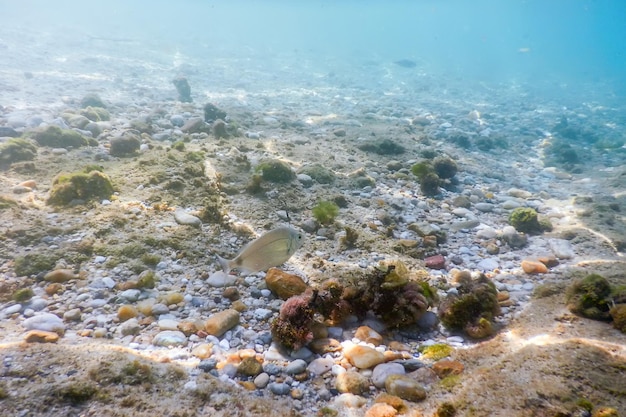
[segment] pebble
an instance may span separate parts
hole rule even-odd
[[[75,308],[65,312],[63,315],[63,320],[67,322],[77,321],[81,321],[82,317],[82,313],[80,309],[79,308]]]
[[[152,341],[152,345],[164,347],[182,345],[187,345],[187,338],[181,331],[175,331],[167,330],[159,332],[153,339]]]
[[[562,239],[549,239],[549,246],[555,257],[559,259],[572,259],[575,255],[574,250],[570,242],[566,240]]]
[[[342,393],[349,393],[357,395],[361,395],[367,393],[369,390],[369,380],[364,376],[358,372],[354,371],[347,371],[347,372],[339,374],[336,379],[335,385],[337,390]]]
[[[286,366],[285,371],[288,374],[292,375],[299,374],[303,372],[307,369],[307,362],[302,359],[298,359],[291,362]]]
[[[254,380],[254,384],[257,388],[261,389],[265,388],[268,384],[270,380],[270,377],[268,373],[262,372],[256,376]]]
[[[382,344],[383,339],[381,335],[373,329],[368,326],[360,326],[355,333],[355,338],[356,338],[364,342],[373,344],[375,346]]]
[[[266,284],[268,289],[284,300],[288,299],[292,296],[302,294],[309,286],[304,282],[302,278],[296,275],[285,272],[277,268],[270,268],[267,272],[265,279]]]
[[[175,221],[179,224],[183,225],[187,225],[195,227],[199,227],[202,225],[202,221],[199,218],[188,213],[183,210],[175,210],[174,215]]]
[[[73,279],[77,279],[78,277],[72,270],[66,269],[58,269],[49,272],[44,276],[44,280],[48,282],[59,283],[66,282]]]
[[[405,369],[403,365],[399,363],[390,362],[388,363],[382,363],[376,366],[373,370],[371,379],[373,384],[378,388],[385,388],[385,382],[390,375],[405,375]]]
[[[121,305],[118,310],[117,315],[120,321],[126,321],[137,316],[138,315],[138,311],[137,310],[134,306],[130,305]]]
[[[3,315],[7,316],[10,315],[20,312],[22,308],[22,305],[20,304],[15,304],[13,305],[8,307],[3,310]]]
[[[494,205],[490,203],[478,203],[474,205],[474,209],[475,208],[479,211],[487,213],[488,212],[492,212],[494,208]]]
[[[150,309],[151,311],[151,315],[155,316],[159,316],[164,314],[168,314],[169,310],[168,306],[162,303],[157,303],[152,305]]]
[[[388,404],[384,403],[375,403],[365,412],[365,417],[393,417],[397,415],[398,411],[392,406]]]
[[[141,328],[140,324],[136,318],[131,318],[122,323],[118,328],[119,333],[123,336],[136,335],[140,332]]]
[[[344,353],[345,358],[354,366],[360,369],[367,369],[375,366],[384,361],[384,354],[370,347],[361,345],[356,345],[345,350]]]
[[[541,274],[548,272],[547,266],[542,263],[538,261],[528,260],[523,260],[521,263],[521,267],[525,273],[530,274]]]
[[[253,314],[254,318],[260,321],[264,321],[272,317],[274,315],[273,314],[272,310],[267,309],[263,308],[258,308],[254,310]]]
[[[444,378],[450,375],[458,375],[462,373],[464,369],[463,364],[457,361],[453,360],[444,359],[439,361],[434,364],[431,369],[436,373],[439,378]]]
[[[216,271],[209,276],[205,282],[212,287],[216,287],[220,288],[234,285],[237,277],[234,275],[229,275],[222,271]]]
[[[41,313],[25,320],[24,319],[23,326],[28,330],[40,330],[44,331],[57,333],[61,335],[65,332],[66,328],[65,323],[64,325],[63,320],[54,314],[50,313]]]
[[[25,343],[56,343],[59,339],[58,333],[39,330],[31,330],[25,334],[24,339]]]
[[[289,394],[291,389],[289,385],[285,383],[282,383],[274,382],[269,384],[269,389],[273,394],[278,395],[287,395]]]
[[[385,387],[388,394],[396,396],[404,400],[415,402],[423,401],[426,397],[426,391],[417,381],[410,377],[405,375],[390,375],[386,380]]]
[[[160,319],[157,324],[160,330],[163,331],[169,330],[174,331],[179,330],[179,323],[178,321],[173,319],[166,318],[164,319]]]
[[[134,302],[138,300],[139,296],[141,293],[141,291],[137,289],[129,289],[120,293],[120,297],[125,299],[130,302]]]
[[[491,271],[496,269],[499,268],[499,259],[497,258],[488,258],[480,261],[476,264],[476,268],[482,271]]]
[[[220,337],[227,331],[239,324],[240,318],[240,313],[236,310],[232,309],[228,309],[214,314],[205,321],[204,329],[208,334]]]
[[[312,374],[320,376],[325,374],[325,373],[329,372],[334,364],[334,360],[331,358],[322,357],[315,359],[308,365],[306,369]]]

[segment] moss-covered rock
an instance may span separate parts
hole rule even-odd
[[[105,104],[98,94],[94,93],[91,93],[86,95],[81,99],[80,103],[81,107],[85,108],[91,106],[91,107],[95,107],[106,108]]]
[[[566,301],[568,309],[573,313],[581,316],[597,320],[610,320],[611,294],[612,291],[610,283],[603,277],[597,274],[590,274],[584,278],[576,281],[567,289],[566,296]]]
[[[60,206],[64,206],[78,200],[86,201],[94,199],[106,199],[110,198],[114,191],[113,186],[108,176],[99,171],[92,171],[88,173],[81,172],[69,174],[60,174],[54,181],[47,203],[53,205]]]
[[[128,132],[123,135],[119,137],[113,138],[110,141],[110,147],[109,152],[112,156],[116,156],[120,157],[125,156],[132,156],[136,154],[139,150],[141,145],[141,141],[137,135]]]
[[[69,129],[62,129],[58,126],[50,125],[43,129],[33,132],[32,135],[33,139],[40,145],[56,148],[76,148],[89,145],[87,139],[77,132]]]
[[[27,276],[36,275],[40,273],[49,271],[53,269],[59,257],[53,254],[31,253],[16,258],[14,259],[14,271],[17,276]]]
[[[204,121],[208,123],[219,119],[226,120],[227,113],[223,110],[211,103],[207,103],[204,107]]]
[[[366,152],[370,152],[375,153],[381,155],[396,155],[404,153],[406,150],[403,146],[389,139],[382,139],[369,142],[363,144],[358,146],[358,148]]]
[[[320,164],[311,164],[313,165],[308,165],[302,168],[298,173],[309,175],[312,179],[321,184],[331,184],[335,182],[336,176],[331,170],[325,167]]]
[[[436,157],[433,162],[433,166],[434,170],[438,176],[442,179],[449,179],[453,178],[456,174],[458,170],[457,165],[455,161],[448,157]]]
[[[458,294],[449,294],[439,307],[439,314],[442,324],[451,330],[462,331],[474,338],[483,338],[493,334],[492,324],[494,317],[500,314],[500,309],[497,298],[497,291],[495,285],[483,274],[474,280],[468,274],[464,276],[458,288]]]
[[[538,216],[537,212],[533,209],[528,207],[518,207],[511,212],[509,216],[509,224],[515,228],[518,232],[529,233],[541,233],[542,227],[538,220]]]
[[[37,154],[37,149],[31,142],[23,138],[12,138],[0,146],[0,165],[9,165],[15,162],[33,160]]]
[[[292,170],[290,166],[285,162],[275,159],[262,161],[256,168],[257,172],[261,172],[263,180],[276,183],[286,183],[291,181],[296,178],[296,174]]]
[[[105,108],[94,106],[88,106],[80,111],[80,114],[90,120],[95,122],[102,121],[106,121],[110,120],[110,114]]]

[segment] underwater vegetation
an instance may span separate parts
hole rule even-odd
[[[223,110],[211,103],[207,103],[204,107],[204,118],[205,122],[209,123],[219,119],[225,120],[228,114]]]
[[[339,206],[335,202],[329,201],[319,201],[312,209],[312,213],[314,218],[321,224],[325,225],[332,224],[339,213]]]
[[[571,312],[580,316],[596,320],[607,321],[612,321],[614,327],[620,331],[626,334],[626,287],[622,286],[612,286],[607,279],[598,274],[592,273],[581,279],[577,280],[569,286],[566,292],[566,306]]]
[[[417,177],[420,184],[420,189],[423,194],[427,196],[436,196],[439,192],[439,187],[449,184],[459,170],[455,161],[448,157],[438,157],[433,160],[427,160],[414,164],[411,168],[411,172]]]
[[[187,79],[187,78],[181,76],[176,78],[172,81],[178,93],[178,100],[182,102],[190,103],[193,101],[191,97],[191,88]]]
[[[369,142],[358,146],[359,149],[366,152],[370,152],[375,153],[381,155],[394,155],[403,154],[406,150],[403,146],[389,139],[378,140]]]
[[[335,182],[336,176],[332,171],[325,167],[319,164],[313,164],[303,167],[299,172],[299,173],[308,175],[314,180],[320,184],[331,184]]]
[[[354,284],[344,285],[333,279],[327,280],[321,288],[309,290],[303,294],[291,297],[283,305],[278,316],[272,324],[272,334],[275,341],[290,349],[296,349],[311,341],[315,313],[332,323],[341,323],[349,314],[354,314],[361,319],[370,311],[379,317],[390,328],[401,328],[414,324],[429,308],[434,306],[438,299],[436,292],[427,282],[410,280],[408,268],[398,260],[381,265]]]
[[[97,170],[92,170],[86,173],[84,172],[79,172],[67,174],[61,174],[54,179],[47,203],[51,205],[62,206],[66,206],[77,201],[88,201],[94,199],[106,199],[110,198],[114,191],[111,181],[107,175]]]
[[[450,330],[463,331],[469,336],[476,339],[481,339],[494,334],[493,319],[501,313],[497,298],[497,290],[493,282],[482,273],[474,279],[468,271],[464,271],[457,276],[459,283],[458,294],[448,294],[439,307],[439,315],[442,323]]]

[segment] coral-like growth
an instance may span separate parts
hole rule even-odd
[[[493,318],[501,313],[497,299],[497,291],[494,284],[483,273],[476,279],[468,278],[462,279],[457,289],[459,294],[449,294],[439,307],[439,315],[442,323],[451,330],[464,331],[471,337],[478,338],[483,338],[493,334]]]
[[[328,201],[319,201],[312,209],[312,213],[315,219],[321,224],[331,224],[335,219],[339,213],[339,207],[334,202]]]
[[[575,314],[585,317],[598,320],[610,320],[610,303],[611,287],[608,281],[603,277],[597,274],[590,274],[584,278],[573,283],[567,290],[566,301],[568,309]]]
[[[539,222],[537,213],[534,209],[526,207],[518,207],[511,212],[509,218],[509,224],[515,228],[518,232],[529,233],[539,233],[543,230]]]
[[[88,173],[81,172],[77,173],[59,175],[54,181],[47,203],[53,205],[68,205],[74,201],[85,201],[97,198],[105,199],[110,198],[114,191],[109,177],[98,171],[92,171]]]
[[[313,320],[315,311],[313,305],[317,297],[317,291],[308,291],[303,294],[291,297],[285,301],[280,310],[278,317],[274,319],[271,325],[271,332],[274,339],[279,343],[288,349],[297,350],[312,340],[313,336],[312,331]]]

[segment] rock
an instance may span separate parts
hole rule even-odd
[[[153,339],[152,342],[153,345],[163,347],[185,345],[187,344],[187,338],[181,331],[175,331],[168,330],[159,332]]]
[[[398,412],[395,408],[388,404],[384,403],[375,403],[365,412],[365,417],[392,417],[396,416]]]
[[[130,156],[134,155],[138,152],[141,145],[141,141],[138,136],[132,133],[126,133],[121,136],[116,138],[112,138],[110,142],[111,146],[109,149],[109,154],[112,156]]]
[[[391,375],[405,375],[405,369],[403,365],[399,363],[389,362],[391,363],[382,363],[376,366],[373,371],[371,379],[373,384],[378,388],[384,388],[387,378]]]
[[[336,379],[336,388],[339,392],[344,393],[349,393],[357,395],[361,395],[369,392],[369,388],[370,384],[367,378],[359,373],[354,371],[348,371],[338,375]]]
[[[341,351],[342,347],[339,341],[335,339],[331,338],[323,338],[321,339],[316,339],[310,342],[308,346],[312,351],[316,353],[321,355],[332,352]]]
[[[273,394],[278,395],[288,395],[290,392],[290,387],[287,383],[282,383],[274,382],[269,384],[269,389]]]
[[[482,212],[489,212],[493,211],[494,205],[490,203],[478,203],[474,205],[474,207],[475,209]]]
[[[478,269],[482,271],[491,271],[496,269],[499,268],[499,259],[497,258],[489,258],[481,260],[476,266],[477,268]]]
[[[213,122],[212,127],[212,132],[215,137],[215,138],[219,139],[224,138],[228,138],[229,136],[226,123],[222,120],[218,119]]]
[[[253,382],[254,382],[255,387],[259,388],[260,389],[265,388],[269,382],[270,378],[269,374],[262,372],[256,376]]]
[[[58,126],[50,125],[33,133],[33,137],[39,145],[54,148],[61,148],[65,149],[72,148],[77,148],[88,145],[87,139],[77,132],[70,129],[63,129]]]
[[[212,344],[204,343],[202,343],[192,349],[191,353],[192,355],[202,360],[204,360],[210,358],[212,354],[213,346]]]
[[[201,227],[202,223],[201,219],[182,210],[175,210],[174,215],[175,221],[179,224],[183,225],[187,225],[195,227]]]
[[[355,333],[355,337],[360,340],[364,342],[373,344],[375,346],[382,344],[383,339],[381,335],[377,332],[367,326],[360,326]]]
[[[38,330],[31,330],[25,334],[24,339],[25,343],[55,343],[59,340],[59,336],[57,333],[53,332]]]
[[[59,269],[48,272],[44,277],[44,280],[50,282],[57,283],[61,283],[66,282],[73,279],[77,279],[78,277],[72,270],[66,269]]]
[[[443,255],[438,254],[438,255],[431,256],[424,259],[425,266],[428,268],[435,269],[445,269],[445,259]]]
[[[345,137],[347,132],[346,131],[344,128],[338,128],[333,131],[333,134],[337,137]]]
[[[574,250],[570,242],[566,240],[562,239],[549,239],[549,245],[555,257],[559,259],[572,259],[575,255]]]
[[[291,362],[286,366],[285,371],[288,374],[292,375],[299,374],[305,371],[307,367],[307,363],[303,360],[302,359],[298,359]]]
[[[513,226],[507,226],[503,228],[502,236],[502,240],[507,243],[510,247],[515,249],[524,247],[527,243],[528,239],[526,235],[518,232]]]
[[[235,284],[237,277],[234,275],[229,275],[222,271],[216,271],[209,276],[206,282],[209,286],[214,287],[220,288],[222,287],[231,286]],[[224,295],[227,299],[226,295]]]
[[[140,324],[136,318],[131,318],[121,324],[118,328],[119,333],[123,336],[136,335],[140,332],[141,328]]]
[[[315,375],[320,376],[330,371],[334,363],[334,361],[330,358],[323,357],[315,359],[308,365],[307,369],[310,373]]]
[[[42,313],[34,316],[23,321],[23,326],[28,330],[38,330],[57,333],[57,334],[62,335],[64,334],[66,328],[63,320],[54,314],[50,313]]]
[[[386,379],[385,387],[388,394],[393,395],[405,400],[415,402],[423,401],[426,397],[426,391],[419,383],[410,377],[405,375],[391,375]]]
[[[176,78],[172,81],[178,93],[178,100],[185,103],[190,103],[193,101],[191,97],[191,88],[188,81],[186,77],[181,77]]]
[[[267,288],[284,300],[288,299],[292,296],[302,294],[309,286],[304,282],[302,278],[296,275],[285,272],[277,268],[270,268],[267,272],[265,280]]]
[[[247,376],[254,377],[260,374],[263,370],[262,364],[254,357],[245,357],[237,367],[237,374]]]
[[[356,345],[344,351],[344,355],[351,364],[360,369],[368,369],[377,365],[384,361],[384,354],[368,346]]]
[[[159,317],[158,316],[169,313],[169,307],[165,304],[161,303],[157,303],[155,304],[154,304],[150,307],[151,315],[155,316]]]
[[[219,119],[226,120],[227,113],[223,110],[211,103],[207,103],[203,108],[204,112],[204,119],[207,123]]]
[[[524,272],[528,274],[541,274],[548,272],[547,266],[542,263],[538,261],[528,260],[524,260],[521,262],[521,266]]]
[[[185,122],[185,123],[181,128],[182,132],[191,134],[196,133],[210,133],[211,127],[207,124],[205,122],[202,118],[191,118]]]
[[[431,368],[427,367],[422,367],[410,373],[410,376],[419,383],[428,386],[436,383],[440,380],[437,375]]]
[[[135,317],[139,314],[137,310],[134,306],[130,305],[123,305],[119,307],[117,315],[119,319],[119,320],[123,322]]]
[[[77,321],[81,321],[82,317],[82,313],[80,309],[79,308],[75,308],[65,312],[63,315],[63,320],[67,322]]]
[[[157,324],[159,328],[161,331],[170,330],[179,330],[179,323],[177,320],[171,319],[160,319]],[[183,334],[185,334],[184,331]]]
[[[358,409],[364,406],[367,401],[364,397],[348,393],[345,393],[340,395],[335,398],[334,403],[335,407],[341,408]],[[348,415],[346,412],[344,415]]]
[[[438,377],[442,379],[447,376],[454,375],[458,375],[462,373],[464,369],[463,364],[457,361],[444,359],[437,362],[432,366],[432,370],[436,373]]]
[[[240,313],[236,310],[232,309],[228,309],[217,313],[211,316],[205,323],[204,330],[209,334],[214,336],[221,337],[225,332],[239,324],[240,317]]]

